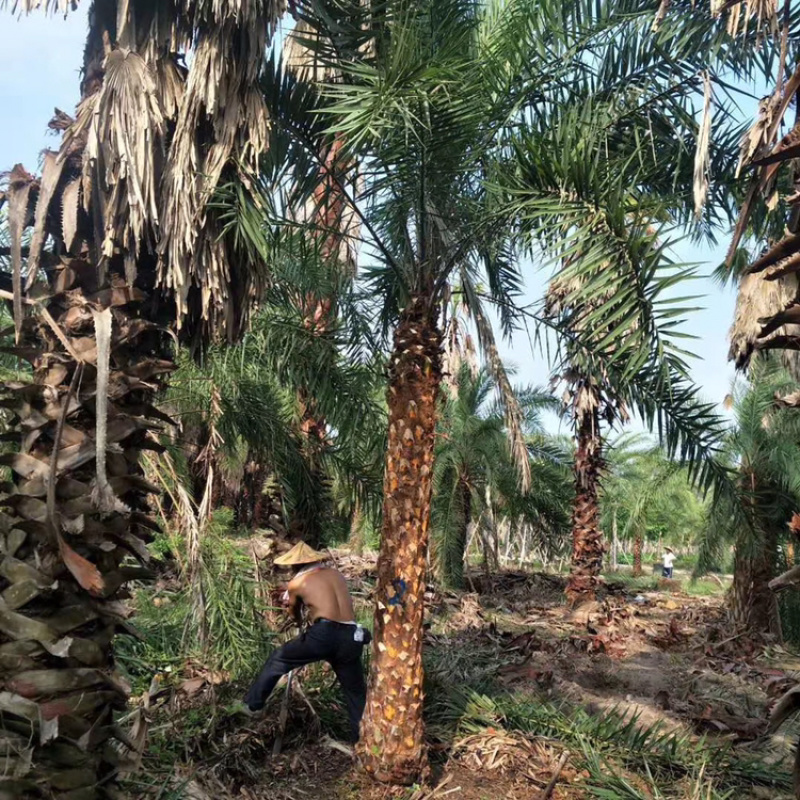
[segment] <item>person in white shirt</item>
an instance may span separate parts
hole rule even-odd
[[[675,558],[673,551],[670,547],[666,547],[665,552],[662,556],[662,564],[663,568],[662,571],[663,577],[670,579],[673,577],[673,569]]]

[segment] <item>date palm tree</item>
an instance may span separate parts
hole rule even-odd
[[[336,35],[307,42],[321,61],[335,66],[341,79],[309,85],[281,72],[264,84],[273,111],[275,144],[262,164],[261,183],[265,194],[260,205],[291,219],[291,210],[318,196],[320,168],[327,164],[333,138],[341,142],[338,161],[327,168],[336,178],[337,197],[344,197],[359,218],[359,245],[368,265],[363,271],[364,299],[385,336],[393,330],[388,365],[388,431],[374,643],[368,704],[362,725],[361,760],[367,771],[379,780],[409,784],[418,778],[424,762],[422,731],[422,623],[437,408],[441,379],[442,332],[449,281],[455,275],[467,299],[504,402],[509,441],[525,482],[529,468],[519,408],[497,354],[477,280],[485,274],[490,294],[508,310],[519,278],[508,260],[507,240],[491,220],[490,196],[482,184],[487,168],[483,160],[494,141],[496,120],[478,64],[480,15],[476,6],[460,1],[418,3],[388,3],[379,14],[354,3],[347,16],[336,3],[325,10],[336,23]],[[326,29],[322,21],[311,18],[307,23],[312,30]],[[323,216],[311,214],[306,217],[318,225]],[[284,163],[293,166],[288,181]],[[277,84],[286,90],[268,94]]]
[[[685,465],[667,458],[662,448],[642,441],[642,437],[623,435],[610,443],[608,449],[608,474],[603,486],[601,501],[601,520],[607,530],[616,523],[621,539],[633,540],[633,561],[634,575],[640,575],[642,546],[649,530],[667,528],[670,544],[688,544],[702,527],[706,509],[701,499],[689,482]]]
[[[10,279],[2,294],[12,304],[16,340],[10,352],[32,364],[32,381],[5,382],[2,403],[14,413],[9,432],[16,450],[3,459],[14,475],[4,494],[0,655],[5,676],[0,733],[6,758],[0,789],[4,797],[102,798],[111,796],[120,758],[112,741],[134,746],[114,723],[114,711],[124,708],[127,689],[114,671],[111,641],[126,626],[122,592],[126,581],[146,575],[147,547],[153,528],[139,453],[159,448],[152,431],[169,422],[152,403],[174,366],[172,335],[199,349],[214,336],[236,338],[247,323],[249,307],[266,279],[269,254],[242,250],[240,240],[228,234],[211,199],[217,189],[259,158],[266,144],[269,124],[260,83],[269,43],[284,6],[271,0],[170,0],[166,3],[97,1],[90,4],[79,104],[74,118],[59,111],[49,126],[63,135],[58,152],[45,152],[41,176],[35,177],[18,164],[7,174],[0,204],[6,204],[11,240],[8,253]],[[57,0],[11,2],[12,9],[66,13],[77,4]],[[29,246],[22,247],[26,230],[31,230]]]
[[[576,80],[561,103],[541,106],[514,139],[516,158],[508,173],[507,192],[520,221],[521,232],[530,238],[530,256],[553,265],[555,271],[543,309],[547,322],[561,334],[553,382],[563,387],[565,406],[571,417],[576,446],[572,570],[566,593],[571,604],[593,600],[603,560],[603,539],[599,524],[599,495],[604,467],[604,440],[608,431],[636,412],[648,425],[657,425],[670,450],[692,428],[707,445],[718,440],[723,427],[709,404],[703,404],[691,386],[678,324],[692,308],[668,297],[671,288],[692,275],[670,259],[670,231],[679,226],[690,227],[696,236],[707,236],[732,213],[730,165],[740,131],[725,118],[724,105],[714,112],[709,101],[712,79],[700,80],[698,65],[720,65],[723,53],[734,73],[753,71],[751,56],[725,47],[725,32],[714,31],[714,23],[681,4],[670,4],[667,17],[660,15],[649,50],[640,50],[641,28],[614,28],[615,47],[631,55],[627,71],[615,77],[612,67],[602,67]],[[706,92],[701,125],[693,122],[694,99],[701,88]],[[704,477],[726,480],[718,464],[707,468]],[[598,92],[598,74],[615,83]],[[713,122],[715,136],[710,145],[706,133]],[[694,404],[698,415],[685,412]],[[709,172],[718,180],[707,182]]]
[[[775,400],[796,385],[795,379],[771,359],[761,357],[752,362],[747,381],[742,381],[734,388],[733,403],[735,423],[727,438],[726,455],[737,471],[736,491],[715,496],[701,537],[698,570],[701,574],[724,560],[727,546],[735,544],[734,579],[729,601],[733,619],[738,627],[755,635],[780,632],[775,595],[767,585],[778,573],[778,549],[789,533],[789,523],[800,505],[800,421],[795,409]]]
[[[213,470],[217,503],[233,507],[235,524],[266,528],[268,519],[255,515],[256,507],[266,499],[284,527],[308,540],[309,533],[325,527],[329,534],[338,514],[348,518],[356,505],[373,519],[380,504],[382,461],[386,433],[385,412],[380,396],[384,385],[380,366],[363,335],[364,326],[349,279],[335,263],[319,261],[303,247],[294,259],[278,258],[272,268],[273,283],[265,292],[249,331],[237,345],[212,344],[198,361],[183,350],[161,407],[182,424],[183,434],[174,438],[188,463],[207,462]],[[309,460],[304,422],[308,403],[300,400],[301,390],[325,421],[315,460]],[[312,294],[330,308],[323,331],[308,325],[306,298]],[[267,479],[276,487],[270,498],[263,497]]]
[[[624,187],[644,185],[677,161],[649,159],[649,137],[659,132],[656,146],[687,156],[685,95],[697,86],[694,70],[681,61],[700,43],[714,42],[714,30],[704,30],[686,42],[663,28],[660,37],[674,36],[684,49],[673,62],[641,32],[652,24],[652,10],[625,3],[473,3],[460,0],[396,1],[371,9],[358,3],[317,3],[300,12],[310,31],[327,31],[303,42],[337,78],[310,84],[276,70],[262,81],[273,121],[271,145],[251,186],[261,193],[257,204],[243,205],[238,230],[254,231],[265,212],[294,220],[291,210],[320,195],[320,168],[333,177],[338,196],[357,214],[363,286],[379,327],[392,337],[387,398],[389,419],[373,654],[359,753],[366,772],[383,781],[413,783],[424,765],[422,714],[422,620],[442,342],[449,283],[459,283],[487,363],[503,400],[510,445],[525,490],[530,479],[521,414],[496,349],[484,302],[495,301],[507,331],[514,322],[518,284],[516,234],[541,244],[558,259],[571,247],[583,255],[567,268],[578,274],[564,317],[547,322],[570,339],[572,359],[581,358],[592,378],[615,387],[613,401],[638,408],[647,421],[662,424],[668,446],[697,461],[714,451],[718,421],[686,379],[686,368],[657,320],[677,307],[659,304],[659,294],[676,280],[650,227],[663,209],[646,203],[643,189],[633,210]],[[712,463],[699,468],[703,480],[725,477]],[[592,153],[622,152],[597,168]],[[342,142],[335,165],[328,162],[333,140]],[[584,325],[570,325],[577,307],[583,310]],[[658,114],[660,98],[674,100]],[[599,292],[604,302],[588,304]]]
[[[534,389],[518,392],[525,419],[525,434],[530,457],[531,486],[527,492],[521,493],[514,463],[509,457],[503,411],[488,402],[495,389],[492,379],[484,369],[473,375],[468,364],[463,364],[457,374],[455,392],[448,392],[443,403],[438,427],[434,469],[434,492],[432,510],[432,559],[439,577],[446,586],[463,587],[464,560],[470,523],[481,524],[482,517],[505,518],[516,528],[521,523],[534,524],[541,537],[558,541],[565,530],[567,521],[565,513],[566,487],[565,456],[541,428],[540,413],[542,409],[558,407],[555,398]]]
[[[721,277],[738,281],[739,289],[736,314],[731,334],[730,357],[739,368],[745,368],[755,353],[776,350],[796,376],[800,375],[797,358],[800,315],[800,293],[797,275],[800,270],[800,219],[796,200],[800,177],[796,157],[799,151],[800,131],[798,114],[791,119],[790,112],[800,87],[800,52],[797,47],[797,33],[800,29],[800,8],[788,2],[779,11],[779,4],[765,4],[755,16],[752,4],[733,2],[717,6],[719,21],[743,50],[758,50],[774,88],[759,104],[757,119],[743,137],[737,173],[740,177],[743,197],[725,264],[719,271]]]

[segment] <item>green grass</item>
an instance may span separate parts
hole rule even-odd
[[[626,572],[605,573],[603,577],[608,583],[622,585],[628,593],[659,591],[669,593],[670,589],[662,585],[662,577],[658,575],[644,575],[636,577]],[[679,585],[681,590],[692,596],[715,596],[724,594],[730,586],[730,579],[721,578],[723,585],[711,578],[703,578],[696,580],[685,577],[677,577],[672,580]]]
[[[730,580],[722,579],[722,586],[717,582],[712,579],[702,578],[695,581],[683,581],[683,588],[686,593],[693,596],[717,596],[725,593],[730,586]]]

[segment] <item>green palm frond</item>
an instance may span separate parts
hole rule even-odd
[[[726,549],[735,541],[738,549],[757,550],[766,531],[783,531],[790,518],[800,507],[800,423],[792,409],[783,408],[776,404],[774,397],[796,387],[796,381],[772,359],[762,358],[752,363],[748,380],[738,382],[733,391],[735,423],[725,440],[724,458],[737,479],[727,486],[716,489],[699,541],[698,574],[720,564]]]

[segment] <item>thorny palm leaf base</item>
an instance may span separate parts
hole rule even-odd
[[[436,405],[441,376],[441,334],[436,323],[437,313],[424,298],[415,298],[403,312],[395,334],[388,395],[389,432],[384,489],[383,521],[376,591],[375,631],[369,683],[368,703],[362,723],[359,756],[364,770],[378,780],[398,784],[411,784],[419,777],[425,763],[422,730],[423,681],[422,656],[422,625],[434,443]]]
[[[126,287],[122,260],[110,263],[110,286],[99,287],[94,265],[83,257],[62,259],[48,274],[49,295],[43,305],[64,333],[78,361],[69,354],[40,315],[24,318],[19,346],[12,351],[33,365],[33,383],[5,383],[2,403],[15,414],[10,433],[19,451],[1,458],[13,471],[13,481],[5,486],[5,512],[0,519],[0,670],[3,676],[1,745],[5,754],[0,796],[7,797],[88,800],[109,796],[104,785],[116,772],[122,757],[110,742],[127,737],[113,724],[113,711],[126,707],[127,687],[115,672],[110,643],[116,631],[124,629],[126,612],[117,599],[124,581],[144,575],[143,568],[124,562],[130,555],[145,563],[152,522],[146,516],[149,487],[139,466],[139,451],[158,447],[149,435],[156,413],[151,404],[163,374],[172,368],[161,329],[152,319],[144,285],[145,269],[135,287]],[[93,310],[98,306],[110,309],[111,323],[106,464],[96,463],[98,347],[94,337]]]

